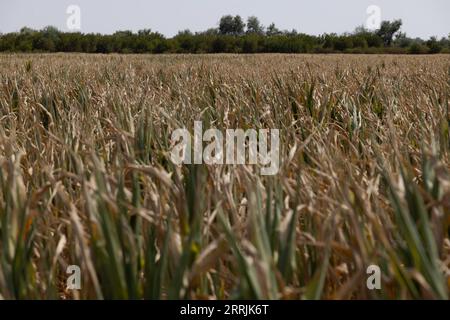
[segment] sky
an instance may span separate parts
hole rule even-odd
[[[151,29],[170,37],[181,30],[202,31],[212,27],[217,27],[220,17],[226,14],[241,15],[244,19],[255,14],[265,26],[273,22],[282,30],[295,30],[309,34],[335,33],[352,32],[356,26],[365,24],[369,16],[366,11],[370,5],[377,5],[381,10],[381,20],[389,20],[401,18],[403,22],[402,30],[410,37],[420,37],[426,39],[431,36],[446,37],[450,32],[450,0],[308,0],[279,0],[275,1],[261,0],[125,0],[0,0],[0,33],[17,31],[26,26],[36,29],[51,25],[63,31],[68,31],[67,21],[70,15],[66,12],[69,5],[77,5],[80,10],[80,31],[84,33],[96,33],[111,34],[118,30],[128,30]]]

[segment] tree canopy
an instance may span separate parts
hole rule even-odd
[[[250,34],[260,34],[260,35],[264,34],[264,28],[261,24],[259,20],[256,16],[252,16],[248,18],[247,23],[247,33]]]
[[[383,41],[385,45],[386,46],[390,46],[393,40],[394,35],[398,33],[402,25],[402,20],[395,20],[391,22],[389,21],[382,21],[380,28],[378,29],[376,33]]]
[[[234,17],[230,15],[225,15],[227,16],[222,17],[219,24],[219,28],[220,34],[225,35],[241,35],[244,33],[245,25],[241,17],[238,15]]]
[[[125,30],[116,32],[111,35],[74,33],[70,32],[62,32],[50,26],[38,31],[25,27],[18,32],[0,34],[0,51],[7,52],[75,52],[98,53],[237,53],[261,53],[265,52],[294,53],[410,53],[414,54],[425,53],[450,53],[450,37],[440,39],[433,37],[427,40],[409,38],[401,29],[402,20],[383,21],[379,29],[374,31],[367,30],[363,27],[357,27],[354,32],[340,35],[332,33],[315,36],[309,35],[293,30],[281,30],[272,22],[266,29],[257,17],[253,16],[247,18],[246,24],[240,16],[225,15],[221,18],[218,24],[218,28],[211,28],[205,31],[193,33],[189,30],[180,31],[175,37],[167,38],[160,33],[145,29],[134,32]]]

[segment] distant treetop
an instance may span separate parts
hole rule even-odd
[[[401,29],[402,20],[382,21],[379,29],[374,31],[368,30],[362,26],[357,27],[353,32],[339,35],[334,33],[314,36],[295,31],[279,30],[273,22],[265,28],[256,16],[247,17],[246,24],[241,16],[226,15],[221,18],[218,24],[218,28],[211,28],[205,31],[192,33],[189,29],[181,31],[175,36],[169,39],[157,32],[147,29],[140,30],[136,33],[128,30],[118,31],[111,35],[93,34],[84,34],[77,32],[61,32],[56,27],[48,26],[41,30],[34,30],[25,26],[18,32],[0,34],[0,52],[75,52],[98,53],[245,53],[263,53],[267,52],[290,53],[410,53],[414,54],[425,53],[450,53],[450,35],[446,38],[431,37],[427,40],[409,38]]]

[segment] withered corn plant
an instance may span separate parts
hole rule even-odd
[[[56,55],[0,55],[0,299],[437,299],[448,299],[450,280],[450,135],[450,59],[446,56],[350,56],[332,55],[184,56]],[[172,131],[181,127],[192,131],[196,120],[202,121],[205,128],[230,129],[280,129],[280,169],[275,176],[261,176],[258,165],[174,165],[170,159]],[[366,269],[373,264],[381,269],[381,290],[368,290]],[[77,265],[81,271],[81,290],[69,290],[67,267]]]

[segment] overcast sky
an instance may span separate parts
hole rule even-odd
[[[369,5],[378,5],[381,10],[381,19],[386,20],[401,18],[404,24],[402,29],[411,37],[447,36],[450,32],[450,0],[308,0],[278,0],[274,1],[262,0],[147,0],[0,0],[0,32],[4,33],[19,30],[24,26],[39,29],[50,24],[64,31],[68,30],[66,22],[69,15],[66,12],[68,5],[78,5],[81,10],[81,32],[113,33],[118,30],[137,30],[147,28],[160,32],[167,36],[172,36],[180,30],[189,29],[193,31],[201,31],[212,27],[216,27],[221,16],[227,14],[238,14],[245,18],[251,15],[257,15],[265,26],[273,22],[281,29],[293,29],[310,34],[352,32],[356,26],[364,24],[367,18],[366,10]]]

